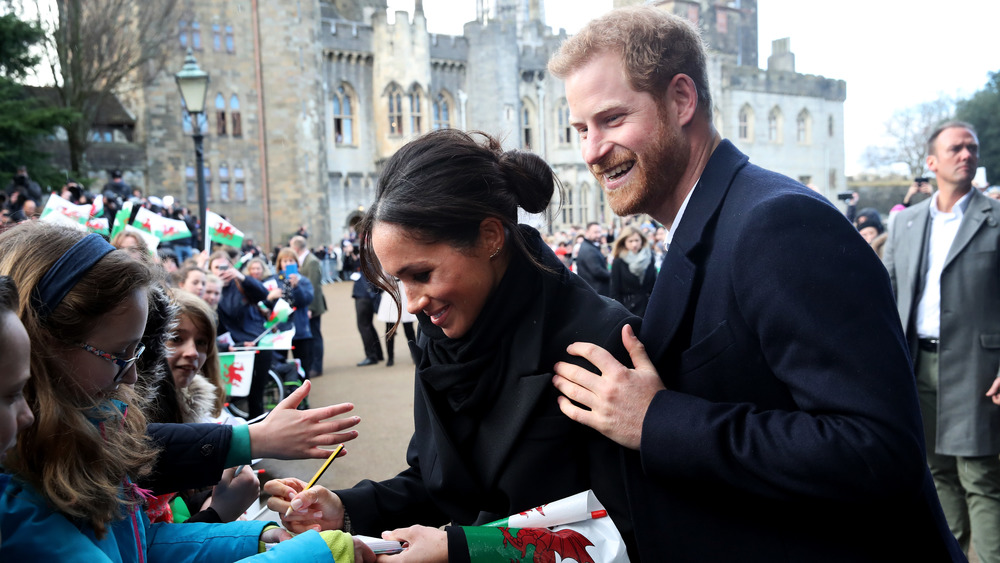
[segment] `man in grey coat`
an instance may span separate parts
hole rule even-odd
[[[948,121],[933,132],[928,142],[927,168],[936,174],[938,190],[932,197],[899,213],[886,245],[884,261],[895,291],[897,306],[912,354],[925,430],[928,462],[948,524],[965,550],[971,538],[981,562],[1000,562],[1000,379],[1000,203],[980,194],[972,185],[978,162],[978,138],[971,124]]]

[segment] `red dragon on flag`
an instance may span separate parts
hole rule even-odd
[[[242,381],[242,377],[239,373],[243,371],[243,367],[242,363],[234,363],[227,366],[226,372],[223,376],[224,380],[230,384],[236,383]]]
[[[501,527],[500,530],[504,536],[504,544],[518,549],[523,557],[527,555],[528,546],[534,546],[533,563],[556,563],[555,555],[559,554],[562,560],[572,559],[580,563],[596,563],[587,552],[586,548],[593,545],[587,538],[578,532],[570,529],[554,531],[544,528],[523,528],[517,531],[517,536],[511,535],[508,527]]]

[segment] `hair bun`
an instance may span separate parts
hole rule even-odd
[[[499,163],[510,190],[515,196],[519,207],[532,214],[540,213],[546,209],[551,201],[557,180],[549,165],[540,157],[533,153],[517,150],[504,151],[499,156]]]

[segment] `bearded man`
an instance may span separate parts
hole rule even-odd
[[[668,228],[670,243],[638,337],[626,328],[621,335],[635,366],[630,370],[594,344],[575,343],[568,350],[594,364],[601,374],[565,362],[555,365],[562,412],[622,444],[631,514],[642,561],[960,561],[965,560],[947,526],[924,460],[924,442],[913,372],[886,270],[856,230],[828,200],[790,178],[759,168],[714,130],[704,43],[694,25],[663,10],[647,6],[613,10],[564,43],[548,67],[565,82],[571,123],[580,134],[583,156],[617,215],[648,213]]]

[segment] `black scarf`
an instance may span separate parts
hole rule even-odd
[[[513,337],[526,310],[538,305],[537,301],[543,298],[543,273],[512,246],[511,260],[500,283],[488,300],[468,333],[461,338],[451,340],[422,312],[417,314],[422,333],[427,335],[424,353],[415,374],[427,385],[432,400],[459,447],[469,446],[482,415],[489,411],[489,404],[506,382],[504,376],[509,365]],[[537,231],[527,226],[519,226],[533,254],[540,256],[543,243]]]

